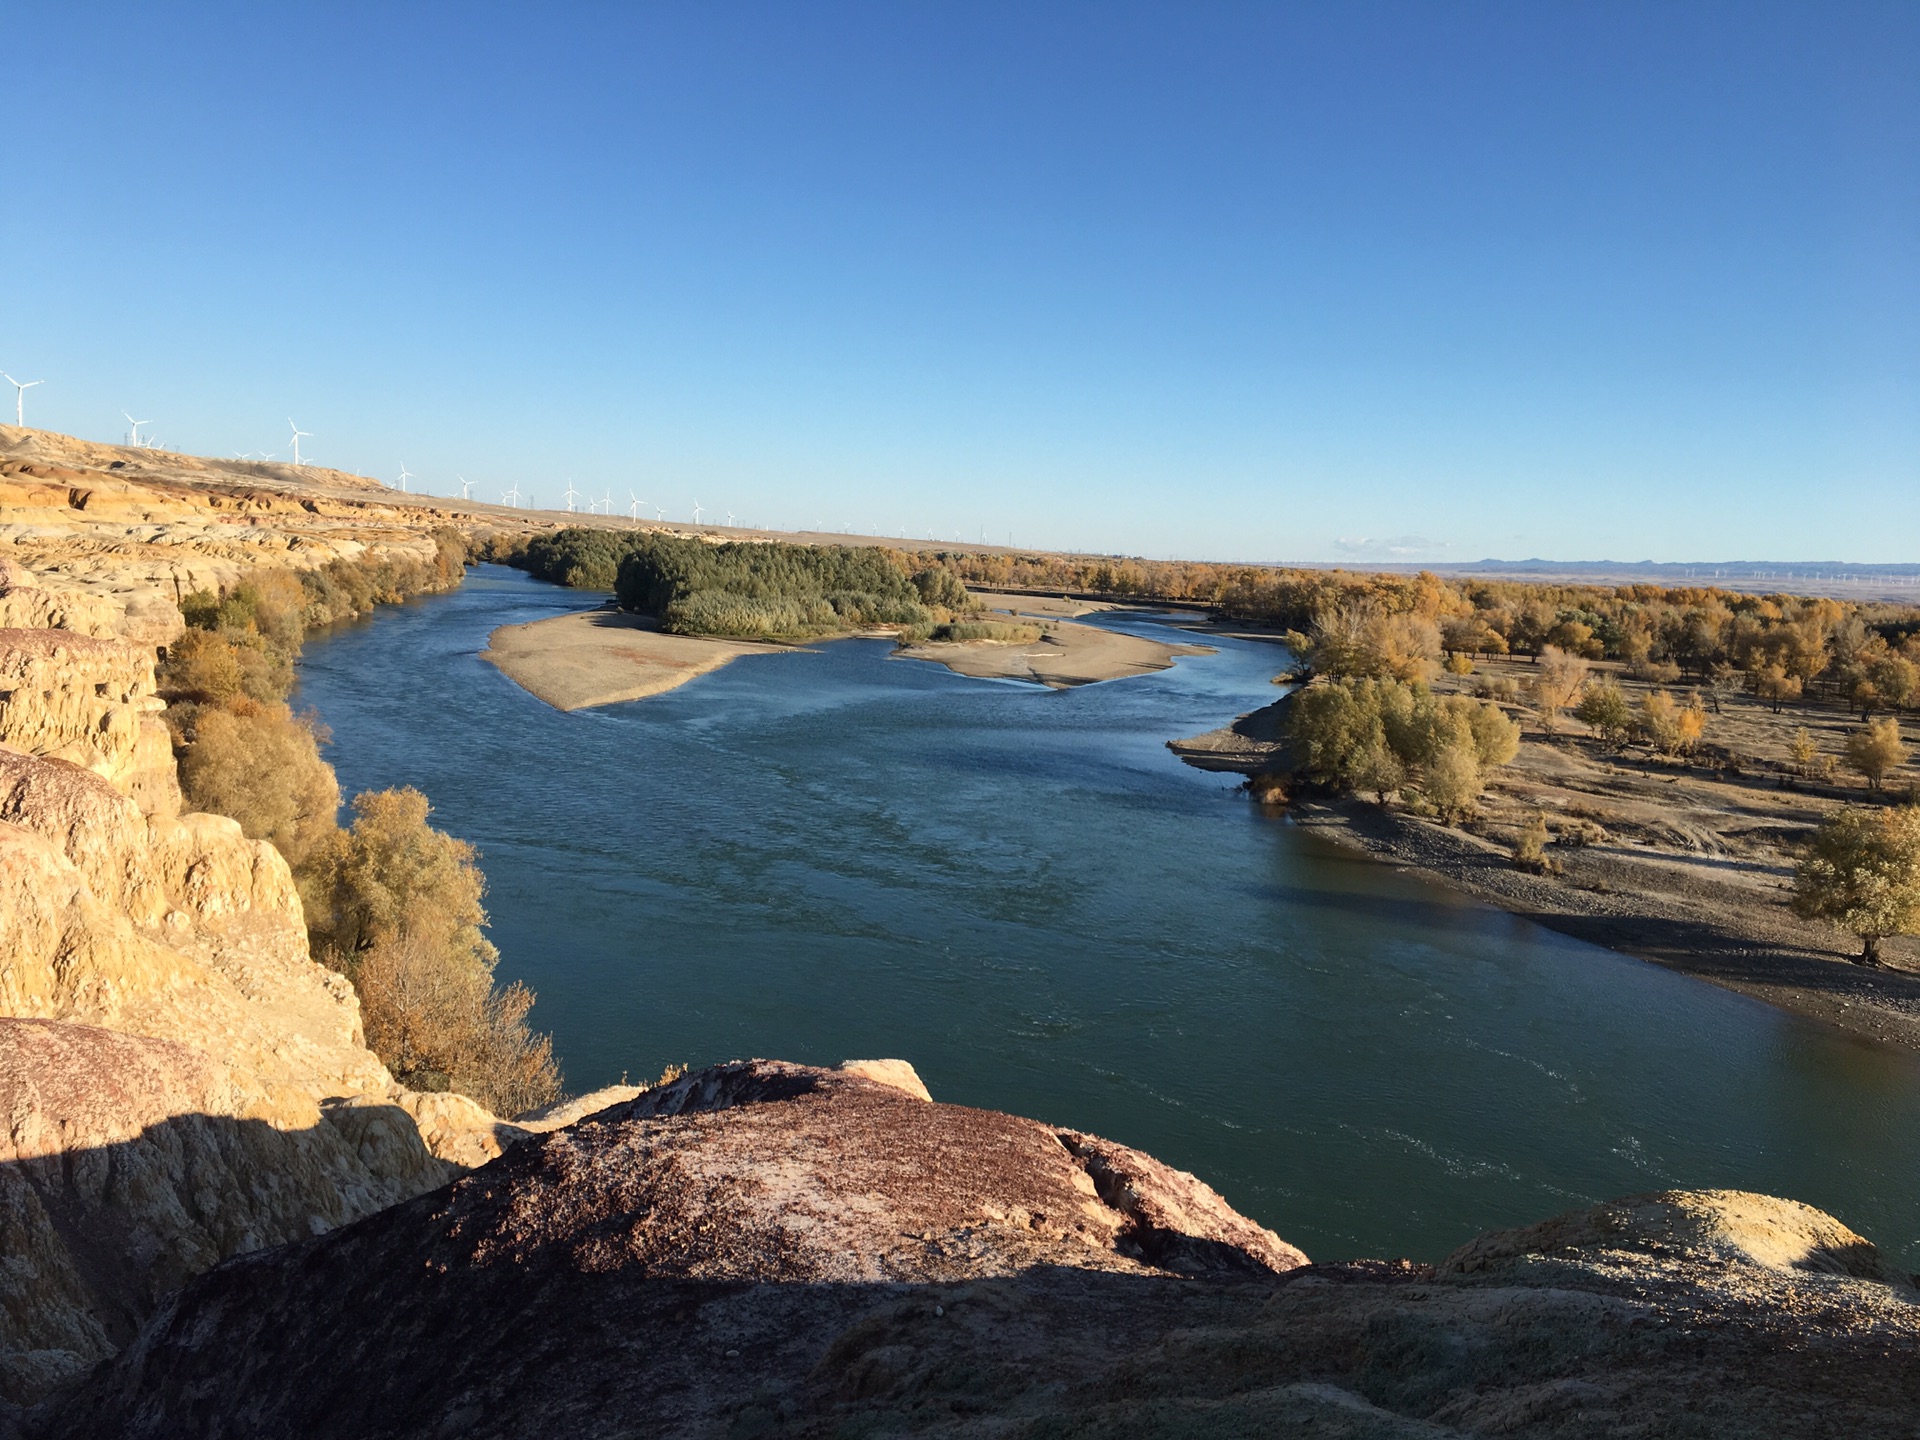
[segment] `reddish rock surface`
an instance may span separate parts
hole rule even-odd
[[[129,1347],[32,1429],[47,1436],[371,1437],[858,1436],[1743,1436],[1910,1435],[1920,1392],[1920,1303],[1859,1237],[1807,1207],[1723,1192],[1645,1197],[1479,1240],[1438,1268],[1391,1261],[1314,1265],[1193,1180],[1123,1147],[1022,1119],[931,1102],[847,1073],[756,1061],[708,1069],[513,1149],[482,1171],[316,1240],[236,1259],[198,1278]]]

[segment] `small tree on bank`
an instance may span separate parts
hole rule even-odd
[[[1819,752],[1817,745],[1808,729],[1804,726],[1797,729],[1789,744],[1788,750],[1789,758],[1796,772],[1803,777],[1812,776],[1814,762]]]
[[[1604,680],[1589,685],[1574,712],[1577,719],[1588,725],[1604,740],[1613,744],[1620,744],[1631,731],[1633,723],[1632,707],[1616,682]]]
[[[1847,735],[1844,750],[1846,764],[1868,781],[1870,788],[1877,791],[1887,775],[1904,763],[1907,757],[1907,750],[1901,738],[1896,719],[1889,716],[1877,722],[1871,722]]]
[[[1537,673],[1531,687],[1534,702],[1548,731],[1557,732],[1559,712],[1579,699],[1585,687],[1590,666],[1586,659],[1565,652],[1552,645],[1545,645],[1540,654]]]
[[[1829,921],[1864,941],[1859,964],[1879,964],[1879,942],[1888,936],[1911,933],[1920,927],[1920,808],[1910,805],[1901,808],[1870,811],[1850,808],[1831,817],[1815,832],[1796,869],[1794,910],[1804,918]]]

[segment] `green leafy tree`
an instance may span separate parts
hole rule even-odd
[[[1633,727],[1633,708],[1617,683],[1611,680],[1601,680],[1588,685],[1574,711],[1575,717],[1587,725],[1601,738],[1613,744],[1622,743]]]
[[[1914,932],[1920,921],[1920,809],[1910,805],[1894,809],[1868,810],[1849,808],[1831,817],[1815,832],[1796,868],[1794,908],[1802,917],[1827,921],[1859,937],[1863,943],[1860,964],[1878,965],[1882,938]]]

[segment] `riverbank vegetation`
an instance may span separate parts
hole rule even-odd
[[[884,547],[811,546],[774,542],[711,542],[662,532],[633,532],[579,527],[535,537],[523,546],[494,556],[547,580],[577,588],[611,589],[623,610],[655,617],[671,633],[749,640],[794,641],[873,628],[911,629],[948,623],[970,610],[965,584],[946,566],[914,564],[911,556]]]
[[[428,801],[416,791],[369,792],[354,798],[352,826],[341,828],[339,783],[319,751],[326,734],[314,716],[294,714],[288,705],[298,654],[310,629],[365,613],[375,605],[457,585],[466,559],[462,539],[451,532],[438,535],[432,561],[338,562],[318,572],[262,572],[223,595],[195,594],[181,604],[190,628],[165,654],[159,676],[188,804],[235,819],[250,838],[271,842],[287,860],[299,887],[315,958],[347,975],[358,991],[368,1042],[401,1083],[418,1090],[460,1090],[505,1116],[557,1099],[562,1085],[549,1040],[525,1023],[534,997],[521,986],[498,987],[492,977],[497,954],[482,934],[484,882],[471,847],[430,827]]]
[[[900,640],[903,645],[984,642],[1004,644],[1029,644],[1040,639],[1042,632],[1038,624],[982,620],[978,621],[958,621],[909,626],[901,631]]]
[[[1793,694],[1748,682],[1732,662],[1696,646],[1686,663],[1609,656],[1610,643],[1570,626],[1546,631],[1532,655],[1516,655],[1485,635],[1365,594],[1322,612],[1286,640],[1298,659],[1286,678],[1302,685],[1286,704],[1290,784],[1318,824],[1351,827],[1353,839],[1571,930],[1876,1033],[1920,1002],[1920,975],[1900,975],[1918,957],[1898,938],[1920,929],[1920,821],[1913,820],[1916,783],[1898,715],[1886,708],[1899,685],[1883,686],[1877,715],[1825,672],[1849,654],[1901,658],[1913,640],[1882,612],[1883,633],[1834,602],[1796,602],[1791,616],[1761,616],[1758,645],[1780,654],[1776,629],[1799,635],[1803,648]],[[1857,939],[1884,987],[1912,985],[1911,993],[1865,990],[1815,973],[1810,957],[1839,950],[1821,931],[1829,925]],[[1378,810],[1314,807],[1315,792],[1364,795]],[[1497,713],[1477,752],[1471,722]],[[1420,825],[1421,817],[1448,821],[1450,832]],[[1528,876],[1518,893],[1499,875]],[[1463,635],[1477,650],[1448,650]]]
[[[1920,807],[1911,804],[1872,811],[1850,808],[1831,816],[1810,838],[1796,868],[1795,911],[1807,918],[1828,921],[1863,941],[1861,964],[1880,964],[1880,943],[1889,937],[1920,932]]]
[[[1920,606],[1777,594],[1755,595],[1708,586],[1588,585],[1269,567],[1026,554],[944,552],[914,557],[912,564],[939,563],[974,588],[1050,589],[1118,600],[1203,603],[1225,619],[1305,634],[1328,616],[1378,617],[1370,642],[1413,643],[1439,665],[1444,657],[1543,657],[1549,647],[1581,660],[1618,662],[1637,678],[1673,685],[1686,682],[1723,694],[1744,691],[1775,706],[1821,697],[1862,716],[1920,707]],[[1385,624],[1403,627],[1399,637],[1381,633]]]
[[[1371,793],[1381,804],[1399,793],[1413,811],[1458,821],[1475,813],[1487,774],[1513,760],[1518,748],[1521,729],[1493,704],[1461,696],[1437,696],[1424,684],[1391,677],[1349,676],[1308,688],[1297,694],[1290,708],[1289,738],[1298,774],[1325,787]]]

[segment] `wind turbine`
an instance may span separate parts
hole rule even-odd
[[[31,382],[19,382],[10,375],[0,371],[0,376],[4,376],[8,383],[13,384],[16,389],[16,424],[24,427],[23,410],[24,390],[45,383],[39,380]]]
[[[694,523],[697,527],[700,522],[700,518],[703,508],[696,499],[693,505],[693,513]]]
[[[610,489],[604,493],[600,503],[602,508],[601,513],[610,516],[612,502]]]
[[[572,481],[569,479],[565,494],[567,513],[575,513],[575,504],[579,493],[575,491]]]
[[[520,492],[517,483],[507,492],[503,493],[502,504],[518,507],[520,499]]]
[[[664,508],[656,506],[656,521],[664,521]]]
[[[630,490],[630,501],[629,514],[630,518],[639,519],[638,510],[643,502],[639,502],[634,492]]]
[[[407,490],[407,481],[412,478],[417,478],[410,473],[402,462],[400,473],[398,479],[398,483],[404,494]]]
[[[134,420],[128,412],[123,411],[123,415],[129,422],[131,427],[128,444],[133,448],[144,448],[143,443],[138,434],[139,426],[150,422],[143,420]]]
[[[471,482],[466,481],[463,476],[457,476],[459,482],[462,486],[462,493],[461,498],[464,500],[470,499],[470,494]]]
[[[288,422],[292,431],[293,459],[291,463],[297,467],[304,463],[300,454],[298,442],[300,438],[313,438],[311,432],[301,432],[289,416]]]
[[[726,524],[728,528],[734,527],[735,521],[735,513],[730,511],[727,514]]]

